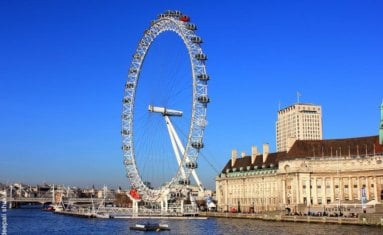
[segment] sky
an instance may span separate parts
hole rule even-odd
[[[0,3],[0,183],[21,182],[35,184],[43,182],[86,187],[92,186],[128,187],[121,148],[121,118],[123,90],[132,56],[144,31],[159,14],[169,9],[178,10],[190,16],[193,23],[199,27],[196,33],[204,39],[202,47],[208,58],[206,68],[211,78],[208,90],[211,101],[208,107],[208,124],[204,134],[205,150],[199,160],[203,166],[198,173],[207,188],[214,189],[216,177],[230,158],[232,149],[249,154],[253,144],[260,150],[263,143],[269,143],[271,151],[275,151],[275,125],[278,109],[297,103],[297,91],[301,94],[299,101],[321,105],[323,114],[323,139],[345,138],[378,135],[380,108],[383,98],[383,13],[383,2],[376,0],[318,1],[279,1],[275,0],[255,1],[239,0],[235,1],[169,0],[158,1],[140,0],[123,1],[61,0],[37,1],[5,0]]]

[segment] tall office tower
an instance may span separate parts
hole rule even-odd
[[[278,111],[278,115],[276,123],[276,144],[277,152],[284,151],[289,151],[289,150],[296,140],[320,140],[323,138],[322,131],[322,117],[321,106],[310,104],[297,103],[297,104],[292,105]]]

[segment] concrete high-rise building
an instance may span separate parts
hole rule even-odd
[[[276,148],[277,152],[288,151],[293,144],[297,140],[322,140],[323,136],[322,131],[322,115],[321,106],[310,104],[297,103],[297,104],[292,105],[278,111],[278,115],[276,123]]]

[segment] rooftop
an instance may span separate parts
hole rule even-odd
[[[290,160],[302,158],[321,157],[326,158],[343,157],[362,156],[379,154],[383,154],[383,145],[379,145],[379,136],[367,136],[369,137],[364,137],[341,139],[313,140],[297,140],[288,152],[281,152],[269,153],[265,162],[263,162],[263,153],[256,155],[253,165],[251,162],[251,156],[237,157],[233,167],[231,158],[227,163],[221,172],[226,174],[227,170],[232,171],[234,168],[238,170],[250,168],[251,169],[277,168],[279,161],[286,160]]]

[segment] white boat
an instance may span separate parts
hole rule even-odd
[[[131,230],[148,231],[169,231],[170,229],[168,225],[167,224],[151,223],[144,223],[140,224],[136,224],[135,226],[131,226],[130,229]]]

